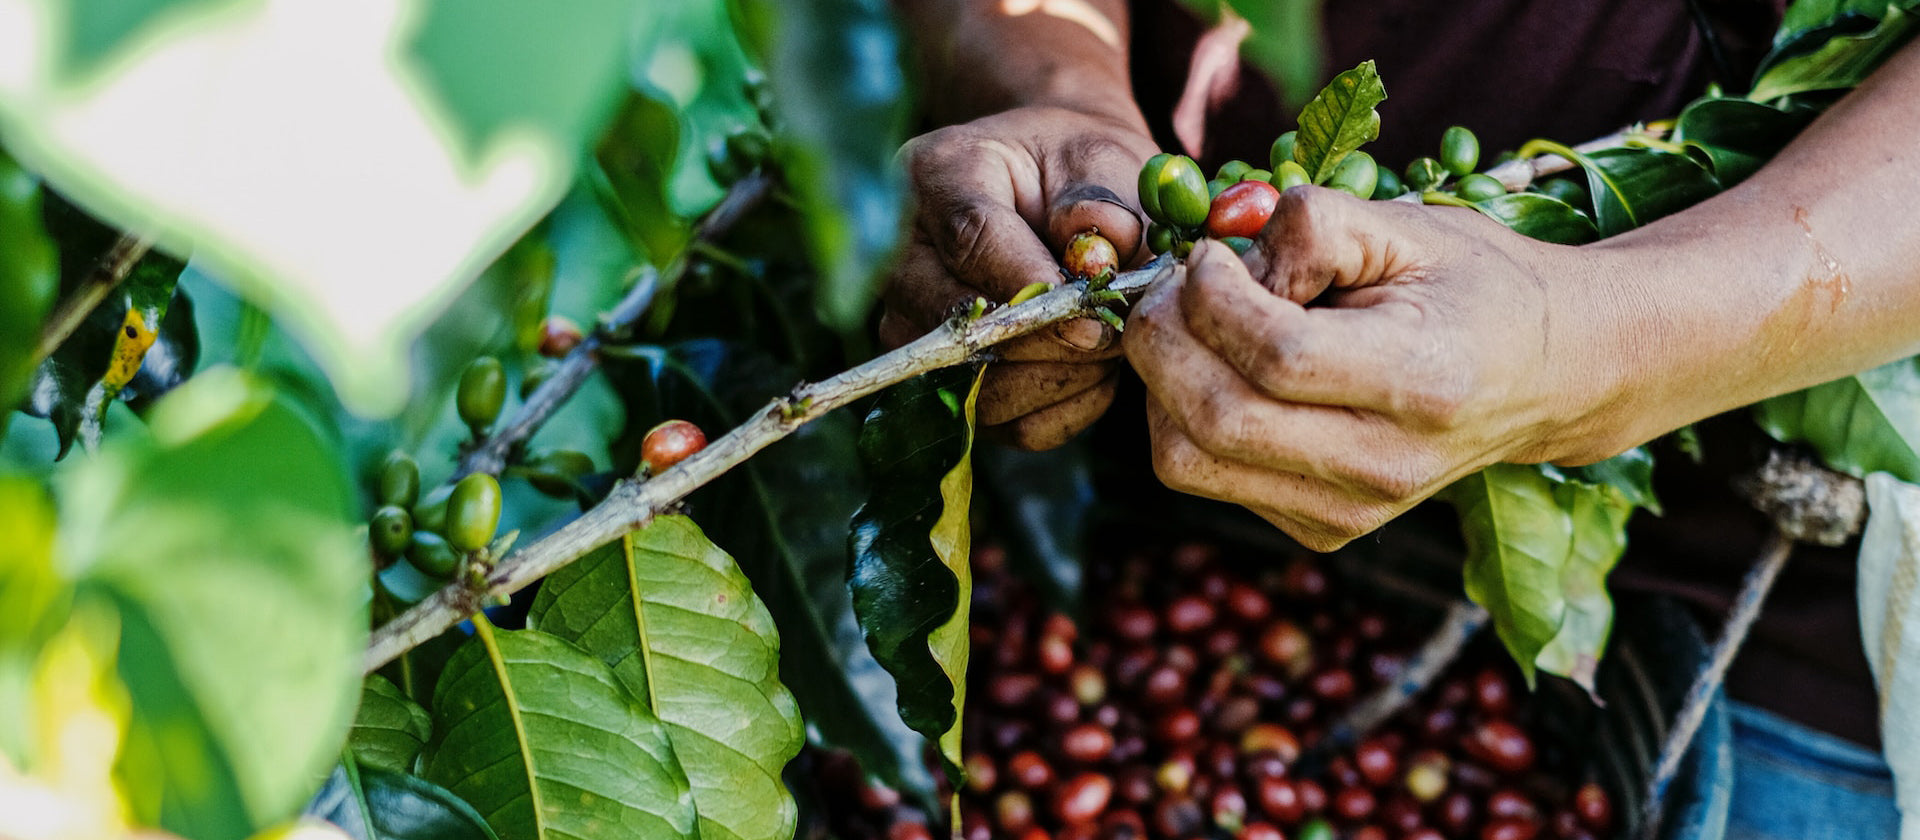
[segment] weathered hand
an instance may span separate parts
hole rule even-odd
[[[1058,108],[1033,107],[1011,110],[962,125],[940,129],[911,141],[902,152],[918,203],[906,249],[887,285],[879,337],[891,348],[916,338],[980,297],[1003,302],[1033,282],[1061,282],[1057,256],[1073,235],[1095,228],[1114,244],[1124,263],[1145,255],[1135,184],[1141,163],[1158,150],[1140,126]],[[990,368],[977,408],[981,426],[1027,449],[1059,446],[1102,414],[1112,401],[1120,346],[1112,330],[1097,321],[1081,320],[995,349],[1002,359]]]
[[[1464,475],[1496,461],[1591,461],[1610,456],[1638,441],[1621,438],[1606,417],[1621,373],[1607,362],[1622,337],[1608,332],[1610,304],[1595,277],[1601,266],[1576,249],[1530,241],[1468,210],[1353,199],[1328,189],[1290,189],[1244,261],[1218,242],[1196,246],[1184,269],[1149,292],[1132,313],[1125,335],[1125,354],[1147,383],[1154,462],[1160,478],[1177,490],[1245,505],[1311,548],[1328,551],[1380,525]]]

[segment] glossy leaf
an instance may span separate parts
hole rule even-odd
[[[1294,158],[1308,173],[1314,183],[1323,184],[1330,178],[1346,154],[1379,137],[1380,117],[1375,109],[1387,96],[1373,61],[1369,60],[1336,76],[1301,110]]]
[[[0,151],[0,243],[6,243],[0,250],[0,431],[4,431],[14,406],[20,403],[27,381],[35,365],[32,357],[42,320],[52,306],[58,283],[57,253],[49,241],[41,219],[40,185],[37,179]]]
[[[1870,30],[1852,33],[1844,24],[1836,25],[1823,41],[1818,34],[1811,33],[1796,45],[1803,49],[1811,44],[1818,44],[1806,52],[1777,49],[1767,57],[1748,97],[1763,102],[1803,92],[1847,88],[1862,81],[1888,57],[1910,40],[1920,19],[1909,11],[1915,5],[1910,2],[1892,2],[1868,10],[1851,3],[1846,12],[1855,20],[1861,11],[1867,19],[1877,21]]]
[[[1814,116],[1811,110],[1784,111],[1765,104],[1734,98],[1710,98],[1697,101],[1687,107],[1677,119],[1672,139],[1705,157],[1723,186],[1731,186],[1748,177],[1790,141]]]
[[[1596,463],[1576,467],[1540,466],[1548,475],[1563,480],[1606,485],[1617,491],[1624,500],[1638,507],[1644,507],[1657,514],[1662,510],[1652,486],[1653,455],[1647,447],[1640,446]]]
[[[332,822],[354,840],[498,840],[497,836],[473,807],[448,791],[421,778],[362,763],[354,763],[350,760],[334,770],[306,810],[305,814]]]
[[[899,719],[894,682],[868,649],[847,589],[847,525],[866,494],[866,480],[857,463],[858,418],[836,411],[807,424],[694,495],[689,501],[716,544],[735,556],[772,615],[782,638],[781,672],[811,731],[825,744],[853,751],[864,769],[892,787],[933,807],[934,781],[923,765],[917,737]],[[696,340],[662,349],[645,360],[646,387],[628,385],[635,393],[634,416],[687,418],[706,428],[730,428],[742,422],[801,377],[769,354],[718,341]]]
[[[772,619],[731,557],[712,544],[690,518],[667,515],[547,577],[527,617],[531,627],[575,643],[607,664],[633,694],[659,717],[691,787],[701,837],[747,840],[786,840],[794,834],[797,817],[792,797],[781,780],[781,770],[802,745],[803,731],[794,699],[778,679],[780,640]]]
[[[849,581],[855,610],[874,656],[896,678],[901,716],[909,726],[936,742],[949,764],[960,766],[959,741],[961,716],[965,703],[971,585],[969,558],[969,508],[972,487],[971,450],[975,404],[983,367],[959,366],[923,375],[884,391],[866,419],[858,447],[872,482],[872,498],[854,515],[850,543],[854,563]]]
[[[1886,8],[1887,0],[1795,0],[1788,4],[1774,39],[1776,45],[1787,45],[1804,38],[1837,27],[1852,25],[1858,26],[1861,21],[1877,19],[1880,13]]]
[[[1467,546],[1465,578],[1467,596],[1490,612],[1497,633],[1531,685],[1537,667],[1567,676],[1591,689],[1592,668],[1597,662],[1611,624],[1611,605],[1603,581],[1625,548],[1624,524],[1632,506],[1608,486],[1556,480],[1537,466],[1496,464],[1449,487],[1443,496],[1458,509]]]
[[[1509,193],[1474,203],[1475,209],[1528,237],[1558,244],[1577,245],[1597,240],[1598,233],[1591,219],[1583,212],[1557,198],[1539,193]]]
[[[696,830],[693,798],[664,726],[603,662],[568,642],[539,631],[499,631],[477,619],[475,635],[455,653],[439,679],[433,704],[434,735],[422,760],[422,775],[474,806],[503,840],[550,840],[599,837],[693,838]]]
[[[64,32],[66,4],[29,4],[0,34],[0,55],[43,56],[0,78],[0,128],[13,152],[63,193],[120,229],[154,232],[163,247],[194,250],[218,276],[284,319],[333,378],[345,403],[368,414],[392,414],[407,396],[407,345],[461,287],[559,199],[571,181],[573,168],[622,89],[630,27],[638,0],[586,0],[547,8],[504,0],[430,0],[404,5],[167,3],[162,27],[155,0],[121,4],[85,2],[82,29],[103,31],[113,58],[82,69],[46,34]]]
[[[893,160],[908,128],[909,113],[900,39],[889,4],[881,0],[741,0],[750,19],[775,21],[778,37],[762,38],[775,107],[783,126],[777,155],[788,184],[798,201],[809,242],[809,251],[819,272],[814,308],[826,324],[845,333],[864,327],[864,320],[877,295],[879,277],[896,249],[905,199],[904,176]]]
[[[1574,160],[1586,172],[1595,212],[1594,220],[1602,237],[1611,237],[1695,204],[1717,193],[1721,188],[1711,173],[1687,155],[1637,148],[1613,148],[1586,154],[1574,153]]]
[[[415,761],[431,732],[430,718],[426,711],[384,677],[374,675],[366,678],[362,689],[361,700],[348,740],[348,747],[362,767],[380,768],[401,773],[411,772]]]
[[[1762,401],[1755,406],[1756,421],[1771,437],[1786,443],[1804,443],[1812,447],[1830,468],[1858,476],[1885,471],[1906,482],[1920,481],[1920,357],[1896,361],[1852,376]]]
[[[1086,557],[1087,531],[1095,502],[1090,447],[1082,437],[1050,450],[1032,452],[1001,446],[983,446],[974,451],[975,470],[982,495],[992,501],[997,528],[1008,550],[1012,567],[1042,592],[1058,608],[1071,611],[1079,610]]]
[[[352,534],[350,493],[335,454],[319,431],[261,384],[231,370],[199,376],[158,403],[149,416],[152,439],[129,439],[72,468],[62,486],[61,552],[77,570],[77,600],[114,609],[122,626],[120,672],[132,700],[133,718],[119,767],[140,820],[205,840],[236,840],[292,814],[334,758],[347,732],[360,682],[357,660],[365,644],[365,554]]]

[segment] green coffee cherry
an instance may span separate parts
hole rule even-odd
[[[1254,168],[1244,161],[1230,160],[1219,168],[1215,178],[1229,184],[1238,183]]]
[[[1477,166],[1480,153],[1479,143],[1473,132],[1463,126],[1452,126],[1444,132],[1441,142],[1439,159],[1442,166],[1447,172],[1458,178],[1474,171]]]
[[[1455,187],[1455,191],[1458,196],[1469,201],[1483,201],[1506,194],[1505,186],[1495,178],[1481,173],[1471,173],[1460,178]]]
[[[456,394],[456,407],[459,415],[477,437],[482,435],[499,415],[505,399],[506,379],[501,363],[491,356],[483,356],[474,360],[463,373]]]
[[[1234,236],[1236,237],[1225,237],[1221,241],[1232,249],[1238,255],[1244,255],[1247,251],[1251,249],[1254,243],[1251,238]]]
[[[525,464],[524,472],[529,484],[542,493],[556,498],[569,499],[574,498],[575,486],[579,479],[594,472],[595,467],[591,458],[583,453],[571,450],[555,450],[537,455]]]
[[[1151,220],[1164,224],[1167,221],[1159,200],[1159,185],[1162,172],[1174,156],[1163,152],[1154,155],[1147,160],[1141,169],[1138,182],[1138,197],[1143,210]]]
[[[445,533],[447,518],[447,502],[452,492],[452,487],[443,485],[429,491],[412,507],[411,514],[416,533],[423,531],[437,533]]]
[[[435,534],[423,532],[415,535],[412,545],[406,555],[410,564],[423,574],[442,579],[449,579],[458,572],[464,561],[464,554],[453,547],[443,538]]]
[[[1444,180],[1446,173],[1439,161],[1429,157],[1422,157],[1411,162],[1406,169],[1405,178],[1406,185],[1413,190],[1422,191],[1436,187]]]
[[[1378,167],[1374,160],[1366,152],[1354,151],[1345,156],[1336,167],[1327,185],[1360,198],[1371,198],[1377,185]]]
[[[1270,163],[1269,170],[1277,174],[1281,171],[1282,165],[1286,162],[1293,161],[1298,135],[1298,131],[1288,131],[1279,136],[1273,144],[1270,151]]]
[[[406,453],[396,450],[388,455],[383,462],[379,478],[377,496],[380,504],[404,508],[413,507],[419,496],[419,474],[416,462]]]
[[[705,160],[709,174],[717,184],[725,186],[733,184],[746,174],[739,164],[729,152],[727,145],[723,139],[715,138],[708,142],[705,152]]]
[[[1273,179],[1273,175],[1271,171],[1263,169],[1254,169],[1245,174],[1241,179],[1241,182],[1250,181],[1256,181],[1265,182],[1271,184]]]
[[[1166,221],[1173,226],[1185,229],[1196,228],[1204,224],[1209,211],[1211,198],[1206,180],[1196,162],[1185,156],[1174,156],[1161,171],[1158,180],[1158,195],[1160,207],[1166,215]]]
[[[501,513],[501,491],[496,479],[486,473],[474,473],[462,479],[455,485],[447,503],[447,525],[446,536],[449,544],[460,550],[470,552],[484,548],[493,538]]]
[[[1375,189],[1371,197],[1375,200],[1382,200],[1394,198],[1404,193],[1406,189],[1398,174],[1388,167],[1376,163],[1376,184]]]
[[[1216,198],[1228,187],[1233,185],[1233,182],[1220,179],[1214,179],[1207,183],[1209,201]]]
[[[1324,819],[1316,817],[1302,824],[1293,836],[1299,840],[1334,840],[1335,834],[1330,824]]]
[[[1155,222],[1149,226],[1147,237],[1148,248],[1155,254],[1162,254],[1169,253],[1173,248],[1175,237],[1172,229],[1161,223]]]
[[[1586,189],[1576,181],[1566,178],[1555,178],[1535,183],[1535,187],[1542,193],[1577,207],[1588,204],[1589,197]]]
[[[1274,186],[1283,191],[1298,186],[1311,184],[1311,178],[1302,165],[1291,160],[1287,160],[1274,170],[1275,174]]]
[[[413,534],[412,516],[405,509],[391,504],[378,509],[369,522],[369,540],[375,551],[383,557],[397,557],[407,552],[412,542]]]
[[[742,169],[749,170],[759,167],[768,157],[771,151],[770,139],[764,134],[754,129],[743,129],[730,134],[726,139],[726,148],[728,153]]]

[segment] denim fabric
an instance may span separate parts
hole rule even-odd
[[[1727,834],[1728,840],[1875,840],[1898,837],[1898,819],[1890,770],[1878,753],[1743,704],[1733,703],[1734,781]]]

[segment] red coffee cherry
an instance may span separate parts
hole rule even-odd
[[[1089,279],[1111,276],[1117,269],[1119,262],[1117,251],[1109,240],[1099,234],[1097,230],[1077,234],[1068,243],[1063,253],[1062,264],[1068,274],[1077,279]]]
[[[641,450],[643,464],[653,473],[660,473],[705,448],[707,440],[703,432],[693,423],[677,419],[664,422],[652,428],[643,439]]]
[[[580,344],[584,337],[580,327],[569,318],[559,315],[550,315],[542,324],[537,353],[548,358],[560,358],[565,356]]]
[[[1280,193],[1272,184],[1249,179],[1225,188],[1212,201],[1206,221],[1206,230],[1209,236],[1216,238],[1239,237],[1256,237],[1274,212]]]

